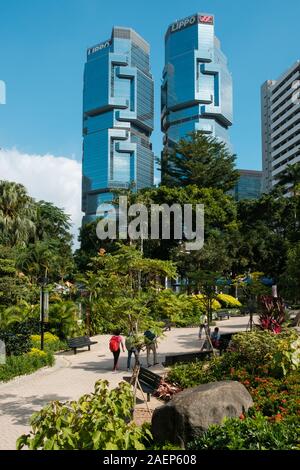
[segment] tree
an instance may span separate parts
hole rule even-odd
[[[80,276],[79,280],[86,290],[85,303],[90,314],[89,320],[93,332],[98,332],[104,327],[108,332],[117,326],[126,330],[137,330],[146,321],[152,321],[148,315],[153,296],[153,289],[157,291],[162,288],[162,281],[166,275],[173,279],[176,275],[176,270],[173,263],[164,261],[144,258],[139,250],[132,246],[119,245],[117,250],[112,254],[104,254],[92,259],[90,269],[84,276]]]
[[[75,251],[74,256],[74,260],[79,271],[84,272],[88,269],[88,265],[90,262],[91,258],[95,257],[101,248],[103,248],[108,252],[114,252],[117,248],[116,244],[110,240],[100,240],[97,236],[96,230],[97,224],[99,219],[85,224],[80,228],[78,239],[80,243],[80,248]]]
[[[17,262],[17,266],[27,275],[29,276],[34,283],[39,283],[41,279],[46,278],[49,280],[57,280],[62,278],[61,273],[65,274],[66,267],[66,263],[68,260],[68,253],[63,254],[60,250],[59,244],[56,240],[50,239],[51,240],[38,241],[19,251]]]
[[[292,198],[283,197],[277,190],[276,194],[263,195],[259,200],[246,200],[238,202],[238,218],[240,238],[234,265],[235,274],[250,270],[263,272],[272,277],[278,279],[285,269],[287,257],[287,253],[290,245],[299,239],[299,232],[296,228],[294,215],[296,201]]]
[[[225,192],[233,188],[239,177],[238,171],[234,169],[234,165],[236,157],[229,150],[226,144],[213,137],[205,135],[202,131],[197,131],[189,134],[186,138],[182,139],[175,145],[173,149],[167,149],[163,155],[161,164],[162,178],[162,183],[168,186],[185,186],[194,184],[201,188],[213,188],[220,189]]]
[[[33,199],[28,195],[24,186],[13,182],[5,181],[0,181],[0,241],[1,243],[9,246],[22,245],[26,244],[29,238],[34,235],[35,231],[36,207]]]
[[[280,173],[279,174],[277,178],[277,184],[280,186],[288,187],[288,189],[291,189],[293,193],[294,198],[295,197],[300,194],[299,193],[300,177],[300,162],[293,164],[288,164],[284,170]]]
[[[33,286],[32,287],[24,274],[19,272],[16,267],[16,256],[15,251],[11,248],[0,245],[0,307],[5,308],[11,305],[14,305],[22,300],[32,300],[35,296],[35,290]]]
[[[71,226],[70,216],[61,209],[55,206],[51,202],[46,202],[42,200],[36,203],[36,220],[35,241],[38,240],[54,239],[58,241],[66,246],[71,246],[72,236],[70,232]]]
[[[287,263],[286,269],[280,278],[279,286],[283,291],[285,295],[288,299],[296,304],[300,301],[300,242],[299,242],[292,245],[288,250]]]

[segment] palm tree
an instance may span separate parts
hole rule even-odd
[[[38,241],[21,250],[18,255],[17,262],[17,267],[30,277],[32,281],[36,282],[40,279],[49,277],[49,273],[52,275],[57,272],[58,259],[55,253],[50,239],[45,241]]]
[[[280,186],[283,186],[290,185],[294,197],[296,197],[299,189],[300,179],[300,162],[296,163],[287,165],[285,169],[278,175],[277,179],[278,183],[276,183]]]
[[[24,244],[28,241],[29,237],[33,235],[35,231],[35,225],[36,209],[34,201],[27,193],[26,189],[23,185],[7,181],[0,181],[0,232],[4,244],[11,246],[20,245]]]

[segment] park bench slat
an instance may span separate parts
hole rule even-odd
[[[142,367],[140,367],[138,378],[142,389],[147,395],[147,401],[150,401],[150,394],[152,394],[157,389],[160,384],[161,380],[161,377],[157,374],[154,373],[149,370]]]
[[[77,352],[77,348],[80,348],[88,346],[88,350],[90,350],[90,346],[94,344],[97,344],[97,341],[91,341],[89,337],[90,336],[81,336],[83,337],[69,338],[67,341],[69,348],[73,349],[75,355]]]
[[[210,358],[211,354],[212,356],[212,351],[197,351],[199,352],[189,353],[179,354],[167,356],[165,356],[165,361],[163,364],[165,367],[175,365],[173,364],[180,363],[193,362],[198,359],[203,360],[207,357]]]

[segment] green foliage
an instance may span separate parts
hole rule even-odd
[[[300,242],[296,242],[288,249],[287,258],[287,265],[285,271],[280,278],[279,286],[286,296],[290,299],[295,303],[299,302],[300,298],[300,293],[299,289],[300,281]]]
[[[117,388],[109,391],[107,381],[97,381],[94,393],[82,396],[78,401],[62,403],[57,401],[52,402],[31,418],[31,433],[20,437],[17,442],[17,449],[27,447],[32,450],[42,449],[48,450],[141,450],[145,449],[145,443],[150,441],[152,437],[148,427],[140,428],[131,421],[134,401],[130,385],[122,381]]]
[[[2,180],[0,183],[0,243],[4,244],[7,246],[25,245],[28,241],[30,237],[34,235],[35,231],[35,225],[34,221],[36,216],[36,209],[34,201],[27,193],[26,189],[23,185],[12,182]]]
[[[217,379],[215,374],[211,367],[207,364],[200,361],[196,361],[196,362],[184,364],[178,364],[172,367],[168,375],[168,381],[172,383],[177,384],[183,388],[187,388],[194,387],[201,384],[216,381]]]
[[[16,250],[11,248],[0,245],[0,321],[1,319],[1,313],[5,308],[22,300],[30,300],[34,297],[35,291],[34,287],[30,285],[28,279],[22,274],[17,272],[16,263]]]
[[[6,346],[6,353],[8,356],[13,355],[18,356],[23,354],[29,351],[32,345],[30,337],[31,334],[37,326],[35,322],[29,321],[19,322],[11,323],[8,328],[2,329],[0,331],[0,339],[4,341]]]
[[[279,193],[275,194],[264,194],[259,200],[243,200],[238,203],[239,238],[235,261],[233,267],[235,272],[240,273],[246,270],[259,271],[278,279],[285,270],[288,250],[299,237],[299,230],[296,228],[299,223],[299,212],[295,213],[296,208],[299,203],[295,198],[288,198]]]
[[[39,305],[33,305],[28,303],[24,300],[20,300],[17,305],[12,305],[3,309],[0,316],[0,327],[3,329],[9,329],[11,324],[17,323],[32,322],[38,321],[39,317]]]
[[[294,197],[298,196],[297,195],[297,190],[300,183],[300,164],[298,161],[297,163],[291,164],[286,165],[285,169],[279,173],[278,178],[277,177],[278,181],[277,184],[284,187],[292,185],[290,189],[293,193]]]
[[[27,193],[25,187],[16,183],[5,181],[0,181],[0,243],[7,248],[15,247],[17,251],[13,257],[13,263],[7,260],[5,264],[0,251],[0,278],[1,276],[1,265],[6,271],[6,278],[0,282],[0,303],[2,293],[1,282],[5,281],[9,284],[8,276],[13,277],[14,273],[11,268],[16,266],[35,282],[41,277],[51,277],[55,279],[63,279],[71,274],[73,267],[73,262],[71,248],[72,236],[70,232],[71,225],[69,216],[65,214],[63,210],[56,207],[52,204],[44,201],[35,202]]]
[[[54,363],[54,357],[50,352],[44,353],[41,351],[33,350],[35,351],[29,351],[28,353],[16,356],[15,355],[7,356],[6,363],[0,366],[0,382],[3,381],[5,382],[10,380],[15,377],[23,375],[30,374],[42,367],[47,366],[52,366]]]
[[[85,276],[81,276],[80,280],[86,289],[85,305],[87,313],[90,312],[90,325],[92,333],[109,332],[116,328],[120,328],[122,332],[137,331],[152,322],[152,327],[154,320],[149,313],[151,304],[162,286],[162,281],[165,276],[175,277],[176,271],[174,263],[143,258],[142,254],[133,246],[120,246],[114,253],[93,258],[91,265],[91,270],[87,272]]]
[[[212,425],[205,434],[194,442],[189,444],[188,449],[191,450],[300,450],[300,425],[299,418],[294,417],[288,420],[272,423],[265,417],[258,412],[256,415],[247,417],[243,419],[234,418],[226,419],[222,425]]]
[[[225,192],[233,188],[235,183],[238,179],[238,172],[234,169],[235,155],[231,154],[228,149],[227,145],[212,137],[206,135],[200,131],[189,133],[186,138],[182,139],[175,145],[174,149],[165,151],[162,160],[162,175],[163,183],[172,186],[184,186],[194,184],[201,188],[214,188],[221,189]]]
[[[296,356],[299,355],[298,336],[294,330],[285,330],[279,334],[275,334],[267,330],[262,331],[254,331],[246,333],[239,333],[234,336],[231,342],[231,350],[235,351],[239,356],[240,364],[249,367],[253,372],[262,367],[268,368],[270,373],[277,375],[282,375],[294,369],[299,362]]]
[[[295,370],[299,369],[299,339],[296,332],[292,331],[285,331],[278,335],[276,335],[268,331],[254,331],[252,332],[235,334],[231,343],[231,351],[221,356],[204,363],[200,361],[193,363],[174,365],[168,375],[168,380],[177,384],[183,388],[193,387],[201,384],[221,380],[225,378],[232,379],[231,371],[241,369],[245,370],[246,375],[262,374],[273,377],[282,377]],[[235,377],[235,379],[241,379],[241,377]]]
[[[272,373],[278,376],[287,375],[290,371],[299,369],[300,365],[300,336],[294,338],[288,337],[284,337],[281,339],[279,339],[276,350],[272,357],[271,366]]]
[[[61,301],[56,303],[50,304],[49,309],[49,322],[48,327],[51,333],[55,334],[61,339],[65,339],[70,337],[81,336],[85,334],[85,326],[79,321],[78,317],[79,313],[78,306],[75,302],[71,301]]]
[[[199,325],[201,318],[205,312],[203,305],[196,297],[183,294],[175,294],[170,288],[159,292],[155,295],[150,308],[152,317],[158,320],[167,319],[178,326],[185,327],[183,326]]]

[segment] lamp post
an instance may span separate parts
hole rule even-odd
[[[47,278],[43,278],[41,283],[40,298],[40,320],[41,342],[41,349],[43,352],[44,348],[44,322],[48,322],[49,300],[49,294],[47,290],[45,290],[45,288],[47,284]]]

